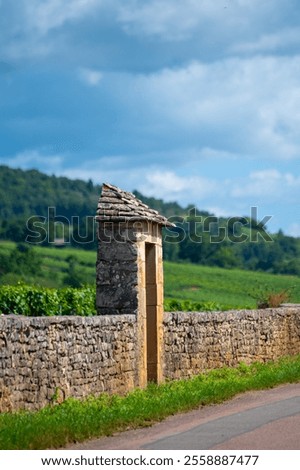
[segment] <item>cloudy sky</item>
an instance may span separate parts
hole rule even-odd
[[[110,182],[130,191],[136,189],[149,196],[154,196],[186,205],[190,203],[219,215],[250,215],[250,207],[257,206],[259,219],[269,214],[273,216],[267,227],[273,232],[281,228],[287,234],[300,235],[300,0],[0,0],[0,163],[25,169],[34,168],[52,174],[92,180],[96,183]]]

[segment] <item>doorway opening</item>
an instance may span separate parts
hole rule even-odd
[[[146,273],[146,333],[147,343],[146,347],[147,353],[147,382],[153,382],[157,383],[158,379],[158,335],[157,312],[157,283],[156,250],[155,244],[149,243],[145,243]]]

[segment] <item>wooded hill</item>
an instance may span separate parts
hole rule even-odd
[[[19,243],[25,241],[40,245],[56,245],[64,240],[68,246],[75,246],[88,250],[96,250],[96,241],[94,217],[102,186],[94,184],[90,181],[74,180],[64,177],[49,176],[36,170],[25,171],[0,165],[0,240],[11,240]],[[217,218],[207,212],[196,209],[192,206],[182,207],[176,202],[165,202],[159,199],[146,197],[135,190],[136,196],[148,205],[176,223],[177,229],[164,231],[164,258],[171,261],[186,261],[203,265],[266,271],[276,273],[300,275],[300,239],[286,236],[281,231],[268,237],[265,228],[252,218],[236,217],[235,219]]]

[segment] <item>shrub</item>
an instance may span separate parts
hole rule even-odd
[[[96,301],[96,292],[94,287],[90,286],[84,286],[86,287],[76,288],[68,287],[58,291],[59,293],[60,305],[64,316],[65,315],[72,315],[87,316],[96,314],[96,309],[95,305]]]
[[[0,312],[3,314],[12,314],[10,313],[28,315],[29,311],[28,310],[28,304],[26,299],[27,287],[23,285],[19,284],[16,286],[7,286],[5,285],[0,287]]]
[[[226,310],[230,307],[221,306],[217,303],[212,301],[204,302],[194,302],[187,300],[182,301],[174,299],[167,299],[164,303],[164,307],[166,311],[171,311],[169,312],[178,311],[205,311],[215,311]]]
[[[96,315],[96,291],[94,286],[86,286],[79,288],[73,288],[55,289],[36,286],[31,286],[19,283],[17,286],[0,286],[0,313],[5,314],[11,314],[31,316],[77,315],[84,316],[92,315]]]
[[[257,304],[257,308],[261,309],[268,308],[278,308],[281,304],[290,300],[292,287],[282,290],[278,292],[271,291],[266,287],[264,288],[260,288],[253,293],[252,297],[256,299]]]
[[[25,299],[27,303],[27,309],[29,312],[29,316],[51,316],[59,314],[60,310],[59,297],[56,289],[33,287],[35,288],[28,288]]]

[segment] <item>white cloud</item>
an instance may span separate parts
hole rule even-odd
[[[196,57],[209,55],[214,49],[226,51],[252,51],[260,50],[255,39],[261,36],[262,46],[270,50],[274,46],[282,47],[272,32],[268,33],[265,26],[268,22],[270,13],[275,21],[282,9],[282,2],[275,0],[271,2],[262,2],[258,0],[182,0],[178,2],[171,0],[21,0],[17,2],[5,0],[4,5],[10,4],[8,13],[4,9],[5,24],[3,21],[1,55],[15,59],[53,55],[63,56],[66,60],[78,54],[94,67],[104,68],[100,64],[103,57],[98,52],[102,44],[104,55],[111,45],[123,48],[122,40],[124,31],[131,36],[138,36],[148,43],[155,37],[159,41],[191,41],[184,46],[192,50]],[[137,52],[135,61],[129,53],[129,63],[138,66],[141,55]],[[293,33],[286,32],[284,39],[287,44],[294,42]],[[169,52],[175,59],[178,55],[174,46]],[[284,6],[287,13],[291,8],[291,0]],[[160,50],[156,50],[156,56],[161,60]],[[84,41],[76,42],[79,36],[81,40],[85,31]],[[187,57],[193,57],[192,52],[187,50]],[[91,20],[91,29],[87,28],[87,21]],[[119,58],[118,54],[114,54],[114,46],[112,52],[114,56]],[[114,35],[120,39],[115,43]],[[151,54],[151,64],[155,56]],[[184,57],[181,50],[179,56]]]
[[[98,184],[105,182],[111,183],[130,191],[136,189],[146,196],[160,198],[167,200],[176,200],[184,204],[195,203],[204,199],[208,198],[216,192],[219,192],[219,184],[213,179],[197,176],[186,177],[172,171],[165,170],[163,166],[147,164],[133,165],[129,163],[130,156],[104,156],[92,161],[84,160],[81,165],[71,166],[67,168],[60,169],[59,174],[75,179],[77,178],[86,180],[91,179]]]
[[[125,98],[127,103],[130,94],[130,102],[154,116],[154,120],[176,128],[178,132],[187,130],[190,135],[197,136],[199,143],[209,136],[211,142],[216,140],[221,148],[226,148],[225,152],[259,155],[265,158],[300,159],[300,96],[299,92],[300,56],[290,57],[257,57],[245,59],[232,58],[208,64],[195,61],[184,67],[172,69],[168,68],[149,75],[132,76],[128,80],[128,91]],[[120,92],[120,102],[123,99]]]
[[[139,184],[138,188],[143,194],[169,200],[176,199],[188,203],[192,203],[205,197],[205,198],[217,190],[218,186],[214,180],[198,176],[184,177],[177,174],[171,171],[157,170],[150,170],[147,170],[147,172],[145,179],[142,184]]]
[[[152,36],[161,38],[168,41],[177,41],[189,39],[196,30],[203,34],[203,31],[217,30],[220,35],[224,29],[242,28],[251,21],[252,16],[258,17],[265,14],[267,7],[258,0],[230,0],[226,1],[222,0],[201,0],[182,0],[178,3],[173,0],[150,0],[146,2],[138,0],[130,0],[126,2],[119,1],[118,19],[127,33],[142,36]],[[277,2],[273,2],[273,9],[277,7]]]
[[[280,201],[284,198],[287,203],[291,200],[295,201],[299,199],[300,195],[300,176],[297,176],[290,173],[282,173],[275,169],[266,170],[251,172],[248,178],[240,181],[237,181],[232,184],[232,188],[229,195],[234,198],[247,198],[251,197],[256,199],[262,199],[265,201]]]
[[[15,155],[7,157],[1,157],[1,163],[6,164],[14,168],[29,169],[38,167],[42,169],[42,171],[56,173],[61,170],[62,165],[65,158],[65,155],[55,154],[50,154],[43,150],[32,149],[28,150],[25,150]]]
[[[264,181],[271,181],[275,183],[278,182],[284,182],[287,186],[298,187],[300,188],[300,176],[296,176],[290,173],[282,173],[276,169],[271,169],[267,170],[257,171],[250,173],[249,179],[253,180],[266,182]]]
[[[286,28],[288,29],[279,30],[275,33],[263,34],[256,40],[248,42],[244,42],[233,45],[230,49],[230,53],[256,53],[254,54],[265,52],[278,52],[278,50],[282,50],[284,48],[291,47],[296,45],[300,45],[300,28]]]
[[[91,86],[98,86],[101,81],[103,77],[103,75],[101,71],[86,68],[82,68],[79,72],[79,78],[85,83]]]
[[[68,23],[76,24],[84,19],[89,15],[97,13],[108,0],[18,0],[18,2],[12,2],[9,0],[5,0],[1,6],[2,10],[1,15],[6,19],[2,24],[0,15],[0,26],[2,26],[0,55],[6,59],[15,60],[27,58],[39,59],[61,51],[66,46],[59,41],[59,37],[56,36],[59,28],[64,35],[65,30],[62,28]]]
[[[145,180],[145,167],[138,167],[134,168],[128,161],[128,157],[120,155],[112,155],[110,156],[103,156],[93,160],[81,159],[81,163],[73,166],[66,167],[60,171],[59,175],[63,175],[73,179],[81,179],[86,180],[91,179],[95,184],[110,183],[121,187],[126,190],[131,191],[134,189],[138,189],[138,185]]]
[[[125,31],[131,34],[161,36],[169,40],[183,39],[192,31],[197,24],[196,15],[186,14],[187,8],[191,2],[183,2],[179,3],[166,0],[155,0],[141,5],[139,2],[131,1],[127,4],[120,6],[118,17],[120,22],[123,24]],[[181,22],[179,22],[179,14],[186,12],[181,18]]]
[[[39,0],[24,0],[25,8],[25,12],[27,23],[27,28],[35,30],[41,34],[46,34],[51,30],[62,26],[66,22],[78,19],[89,13],[103,3],[101,0],[45,0],[42,2]]]
[[[282,177],[281,173],[276,169],[270,169],[266,170],[256,171],[250,173],[249,178],[251,180],[262,181],[264,182],[269,180],[273,181],[277,181],[281,179]]]

